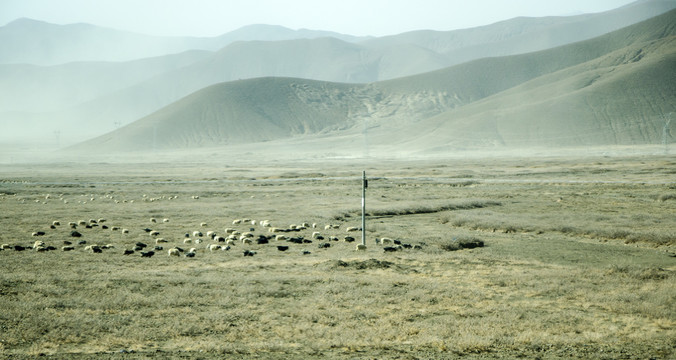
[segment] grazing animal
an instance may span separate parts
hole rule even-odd
[[[154,251],[150,251],[146,252],[141,252],[141,257],[146,257],[150,258],[151,257],[155,254]]]
[[[331,246],[331,244],[329,243],[320,243],[319,245],[318,243],[318,248],[330,248]]]
[[[134,253],[134,250],[125,249],[123,255],[129,255]]]
[[[289,249],[289,246],[283,246],[279,245],[281,246],[277,246],[277,249],[280,251],[285,251]]]
[[[195,257],[196,253],[195,255],[195,252],[189,252],[185,254],[185,257],[191,258]]]
[[[73,246],[63,246],[62,249],[62,251],[71,251],[75,249]]]
[[[257,253],[255,251],[245,250],[244,249],[243,256],[253,256]]]
[[[179,250],[175,248],[172,248],[168,250],[168,256],[180,256],[180,254]]]
[[[384,252],[395,252],[401,249],[398,246],[397,247],[388,246],[383,248]]]
[[[350,227],[346,228],[346,231],[349,232],[354,232],[359,231],[359,228],[357,227]]]
[[[345,238],[344,236],[344,241],[347,242],[354,242],[355,240],[355,238],[350,236],[346,236]]]
[[[80,237],[83,235],[77,231],[71,231],[70,236],[73,237]]]

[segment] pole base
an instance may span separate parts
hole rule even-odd
[[[365,251],[367,249],[366,245],[362,244],[357,244],[356,246],[356,250],[359,251]]]

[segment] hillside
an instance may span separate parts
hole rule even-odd
[[[200,50],[215,51],[237,41],[274,41],[307,38],[314,38],[331,36],[347,41],[361,41],[365,38],[324,31],[317,31],[305,29],[293,30],[281,26],[263,25],[251,25],[214,37],[180,37],[152,36],[96,26],[91,24],[75,24],[59,25],[31,19],[21,18],[0,27],[0,41],[3,45],[0,49],[0,64],[27,64],[49,66],[73,62],[104,61],[120,62],[179,53],[191,50]]]
[[[479,60],[426,74],[366,85],[353,85],[285,78],[265,78],[224,83],[204,89],[128,126],[73,148],[112,151],[189,148],[249,143],[258,143],[289,140],[299,148],[305,144],[336,146],[343,144],[358,144],[367,127],[369,145],[374,153],[445,151],[470,147],[507,147],[645,144],[661,141],[661,115],[674,111],[676,88],[676,10],[592,40],[529,54]]]
[[[76,43],[63,45],[76,59],[80,48],[85,50],[87,41],[99,42],[94,49],[97,56],[104,57],[113,49],[119,49],[118,55],[132,48],[154,49],[164,43],[170,43],[177,48],[208,48],[215,52],[196,51],[125,62],[80,62],[51,66],[0,64],[0,95],[0,123],[12,132],[0,133],[0,142],[15,141],[30,141],[53,142],[53,134],[58,131],[63,142],[69,144],[113,130],[121,124],[128,124],[207,86],[226,81],[269,76],[302,78],[347,83],[369,83],[429,72],[465,61],[468,68],[456,68],[456,73],[473,74],[477,65],[471,60],[481,57],[488,61],[495,56],[534,50],[591,37],[674,7],[676,2],[664,0],[643,0],[608,12],[567,17],[533,18],[518,18],[482,27],[447,32],[421,31],[365,40],[335,33],[307,30],[292,30],[277,26],[261,25],[248,26],[215,38],[149,38],[86,25],[60,26],[24,20],[0,28],[0,38],[11,35],[11,29],[30,29],[20,34],[51,44],[59,39],[79,39]],[[503,67],[501,63],[484,73],[461,81],[468,86],[492,87],[492,79],[504,76],[491,70]],[[452,89],[457,96],[465,96],[461,102],[473,101],[494,93],[485,89]],[[506,79],[497,90],[502,90],[541,73],[538,69],[530,75]],[[16,56],[21,49],[10,50],[18,40],[9,38],[6,49]],[[427,88],[429,79],[419,78],[421,90]],[[154,39],[162,41],[151,46],[138,45]],[[63,49],[52,45],[39,51]],[[39,58],[47,59],[52,55],[40,53]],[[113,34],[109,37],[97,37],[97,34]],[[484,77],[490,77],[491,81],[483,85]],[[100,49],[103,44],[117,44]]]

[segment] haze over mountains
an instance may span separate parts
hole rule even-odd
[[[663,115],[674,110],[676,71],[674,31],[676,1],[644,0],[604,13],[552,18],[519,18],[479,28],[447,32],[420,31],[379,38],[363,39],[322,32],[294,31],[277,27],[255,26],[211,39],[179,38],[159,39],[126,33],[118,54],[133,54],[134,44],[153,43],[145,51],[186,51],[130,61],[80,61],[57,65],[0,64],[0,120],[6,129],[0,141],[17,140],[24,138],[53,139],[57,130],[63,145],[106,133],[74,148],[101,151],[138,151],[282,142],[314,152],[327,147],[345,146],[363,152],[365,130],[371,153],[390,153],[394,148],[414,153],[441,152],[468,148],[533,146],[626,145],[654,143],[663,136]],[[34,55],[15,46],[13,55],[0,49],[0,63]],[[0,28],[0,40],[4,38],[32,21],[23,19]],[[96,34],[95,27],[80,25],[59,28]],[[55,25],[38,23],[28,35]],[[68,37],[58,33],[51,35],[55,44]],[[41,58],[59,59],[59,50]]]

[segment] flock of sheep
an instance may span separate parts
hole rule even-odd
[[[200,252],[228,251],[242,245],[242,256],[253,256],[257,253],[251,250],[249,245],[275,244],[278,251],[289,251],[289,244],[310,244],[317,242],[320,249],[331,248],[331,242],[343,241],[349,243],[355,242],[355,237],[348,235],[362,229],[355,227],[346,227],[343,231],[340,224],[328,224],[323,227],[323,232],[318,224],[305,222],[282,227],[272,225],[270,220],[237,219],[221,233],[214,230],[202,231],[209,227],[206,222],[199,223],[199,230],[187,231],[180,240],[175,235],[171,241],[162,236],[160,223],[169,223],[169,219],[150,218],[148,226],[138,232],[135,243],[130,245],[134,240],[129,229],[108,225],[105,218],[81,220],[62,225],[60,221],[53,221],[49,226],[49,230],[35,231],[30,235],[40,238],[56,232],[56,236],[63,243],[58,245],[62,251],[84,250],[85,252],[98,253],[124,247],[120,252],[124,255],[138,254],[148,258],[165,251],[168,256],[193,258]],[[104,230],[121,233],[126,246],[111,243],[103,245],[90,243],[87,239],[89,233]],[[58,250],[57,246],[47,244],[42,240],[36,240],[32,245],[8,244],[0,244],[0,250],[13,250],[17,251],[30,250],[41,252]],[[376,239],[376,243],[382,245],[385,252],[398,251],[406,249],[422,249],[422,244],[411,245],[389,238]],[[68,234],[65,241],[63,232],[58,232],[58,228],[67,228]],[[366,246],[360,243],[355,246],[358,251],[366,250]],[[310,251],[303,249],[300,253],[307,255]]]

